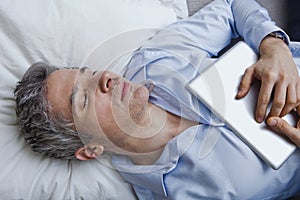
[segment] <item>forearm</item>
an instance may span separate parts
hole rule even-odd
[[[177,32],[192,40],[197,47],[206,51],[211,55],[217,55],[219,51],[225,47],[230,43],[231,39],[240,36],[242,36],[249,45],[258,52],[260,43],[266,35],[274,31],[281,30],[270,18],[267,11],[253,0],[214,0],[191,17],[177,22],[167,27],[167,28]]]
[[[269,15],[266,9],[262,8],[256,1],[252,0],[232,0],[232,10],[234,18],[236,30],[255,51],[259,53],[260,52],[259,48],[262,41],[269,33],[276,31],[282,31],[284,34],[284,31],[275,25],[275,23],[271,20]],[[287,39],[287,44],[289,41],[288,35],[285,35]]]

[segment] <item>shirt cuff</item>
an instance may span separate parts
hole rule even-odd
[[[261,43],[264,38],[270,34],[270,33],[279,31],[279,32],[283,33],[283,34],[286,39],[286,42],[288,46],[290,41],[290,40],[288,35],[281,29],[268,21],[264,22],[266,23],[262,23],[256,26],[253,30],[251,35],[252,35],[249,39],[249,41],[245,41],[258,53],[259,52],[259,48]]]

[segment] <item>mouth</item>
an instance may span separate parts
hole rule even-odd
[[[127,94],[129,90],[130,86],[131,85],[127,82],[124,82],[123,85],[121,97],[121,101],[123,101],[123,100]]]

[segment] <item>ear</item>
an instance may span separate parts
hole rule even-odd
[[[94,146],[85,146],[78,149],[75,153],[75,157],[80,160],[87,160],[94,159],[98,157],[103,153],[104,149],[104,147],[100,145],[96,145]]]

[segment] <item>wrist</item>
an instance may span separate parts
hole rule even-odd
[[[275,37],[269,34],[269,35],[266,36],[262,41],[259,48],[259,51],[261,55],[263,54],[270,53],[274,53],[274,51],[279,50],[288,50],[289,52],[289,48],[286,42],[281,38]]]
[[[289,41],[288,43],[288,39],[286,35],[281,31],[274,31],[269,34],[268,35],[268,36],[284,41],[288,46]]]

